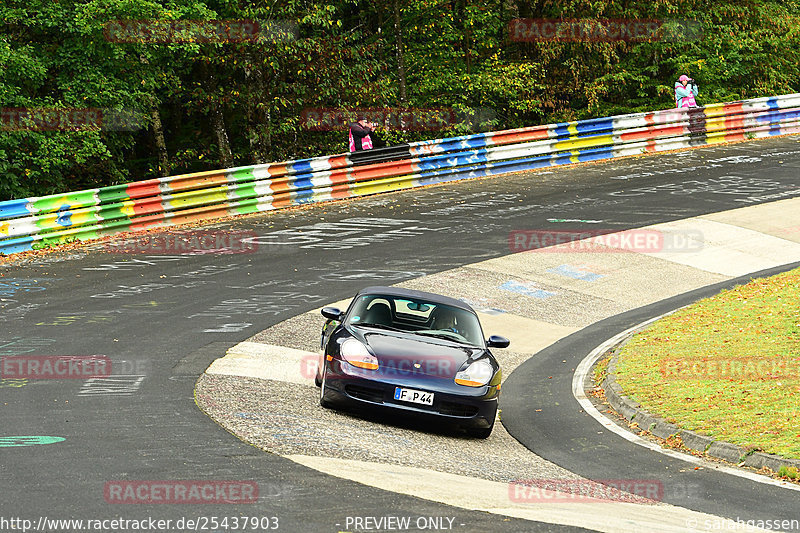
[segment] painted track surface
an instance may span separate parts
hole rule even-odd
[[[396,514],[454,516],[463,531],[486,529],[516,531],[561,528],[493,518],[333,479],[241,444],[197,412],[191,393],[195,378],[226,348],[271,325],[326,302],[347,297],[365,283],[391,283],[508,253],[508,233],[515,229],[550,228],[564,220],[600,220],[613,229],[624,229],[796,195],[800,148],[795,139],[787,138],[646,158],[466,183],[227,222],[216,227],[251,229],[260,234],[258,253],[242,255],[127,256],[87,250],[4,266],[2,284],[3,331],[2,355],[107,354],[123,374],[113,387],[98,387],[82,380],[0,383],[3,435],[58,435],[67,439],[59,444],[3,448],[2,504],[14,516],[94,518],[109,516],[176,518],[188,513],[280,515],[284,531],[335,530],[347,516]],[[203,506],[202,510],[180,506],[114,506],[103,501],[104,482],[119,479],[210,479],[256,479],[263,499],[255,506]],[[569,229],[595,227],[586,222],[572,222]]]
[[[603,329],[569,336],[596,321],[605,326],[629,310],[687,293],[685,299],[701,294],[696,290],[710,286],[709,292],[742,280],[741,276],[800,261],[800,197],[649,226],[603,239],[607,246],[565,245],[491,259],[400,283],[405,288],[428,290],[473,302],[487,335],[495,332],[513,339],[513,350],[495,351],[513,392],[501,401],[503,422],[488,440],[466,444],[458,434],[416,424],[413,432],[398,422],[319,409],[313,380],[323,319],[316,309],[268,329],[232,349],[208,369],[196,387],[197,404],[222,426],[251,444],[343,478],[460,507],[614,533],[622,531],[714,531],[723,519],[706,511],[726,508],[733,501],[746,519],[792,518],[786,500],[775,495],[799,486],[674,452],[667,468],[658,444],[649,450],[649,460],[626,461],[630,454],[604,443],[597,430],[620,429],[616,438],[634,436],[596,413],[604,428],[585,418],[583,410],[572,398],[571,377],[583,355],[571,347],[570,339],[603,340]],[[637,480],[660,494],[658,500],[683,506],[635,506],[612,500],[599,505],[572,500],[566,514],[555,496],[545,497],[515,488],[529,480],[551,480],[553,486],[588,488],[590,483],[526,450],[504,430],[508,427],[532,450],[555,460],[569,459],[570,469],[594,479]],[[671,252],[644,247],[638,252],[613,247],[624,237],[662,236],[665,244],[690,235],[700,240],[682,244]],[[773,495],[769,506],[750,496],[761,481]],[[728,493],[716,490],[723,473],[740,477],[730,480]],[[471,488],[444,494],[439,488],[448,484]],[[457,494],[482,494],[481,501],[453,496]],[[522,370],[517,378],[516,366],[527,359]],[[357,469],[371,471],[369,476],[353,472]],[[714,474],[694,471],[695,465]],[[610,452],[595,456],[604,446]],[[347,302],[328,304],[342,308]]]

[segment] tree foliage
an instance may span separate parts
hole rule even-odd
[[[676,77],[686,72],[700,84],[700,103],[796,92],[800,83],[800,0],[450,0],[393,0],[385,4],[360,0],[249,0],[5,0],[0,7],[0,100],[4,111],[0,142],[0,199],[20,198],[207,169],[307,157],[345,151],[346,130],[316,131],[303,122],[304,110],[324,108],[452,108],[468,116],[481,109],[482,120],[450,125],[441,131],[391,130],[385,135],[394,142],[671,107]],[[674,36],[646,42],[554,41],[525,42],[511,38],[508,22],[520,18],[566,20],[637,19],[666,21]],[[242,40],[200,39],[189,32],[180,39],[115,39],[112,29],[121,21],[257,21],[262,29],[261,37]],[[139,127],[47,131],[9,126],[8,109],[102,109],[136,114]],[[685,24],[696,31],[686,39]]]

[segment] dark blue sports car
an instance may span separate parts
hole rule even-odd
[[[489,347],[506,348],[510,342],[503,337],[491,336],[485,341],[478,318],[473,309],[463,301],[430,293],[390,287],[369,287],[358,292],[345,312],[328,306],[321,311],[328,320],[323,328],[321,358],[315,379],[320,389],[320,404],[324,407],[371,407],[446,419],[464,428],[473,436],[486,439],[491,433],[497,412],[501,378],[500,366],[489,351]]]

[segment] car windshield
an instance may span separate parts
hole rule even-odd
[[[394,329],[476,346],[482,346],[484,342],[479,322],[475,314],[464,309],[426,300],[419,300],[387,295],[370,294],[361,296],[354,302],[346,320],[349,324],[386,329]]]

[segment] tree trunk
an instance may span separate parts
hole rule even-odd
[[[225,169],[233,167],[233,157],[228,136],[221,104],[217,99],[218,97],[217,92],[218,84],[217,79],[213,72],[209,71],[208,67],[205,63],[201,63],[201,76],[207,80],[207,91],[206,96],[208,100],[209,108],[209,116],[212,128],[217,141],[217,145],[219,150],[219,161]]]
[[[404,103],[407,99],[406,84],[406,76],[403,49],[403,42],[400,21],[400,11],[399,0],[393,0],[393,7],[395,34],[395,50],[397,59],[399,83],[399,93],[400,101]]]
[[[158,154],[159,168],[159,176],[164,177],[169,176],[170,172],[170,165],[168,153],[165,140],[164,132],[159,110],[157,105],[153,105],[151,109],[152,128],[154,139]]]
[[[248,63],[244,71],[246,80],[247,96],[246,106],[247,136],[249,147],[249,159],[252,164],[261,164],[266,162],[271,149],[270,122],[269,108],[267,102],[271,99],[267,91],[263,70],[252,56],[248,55],[247,59]]]
[[[256,100],[258,97],[254,88],[254,71],[251,55],[248,53],[245,57],[244,76],[245,74],[245,87],[247,91],[247,95],[245,107],[245,112],[247,128],[246,136],[247,136],[249,148],[249,158],[251,163],[255,163],[257,159],[257,127],[255,117]]]
[[[170,170],[169,158],[165,139],[164,132],[157,101],[154,95],[150,94],[147,98],[151,108],[151,113],[152,129],[154,140],[158,154],[159,167],[158,170],[160,176],[163,177],[169,176]],[[144,55],[140,55],[139,59],[140,63],[147,65],[149,61]]]
[[[211,108],[211,116],[212,126],[217,139],[220,155],[220,161],[225,169],[233,167],[233,158],[228,137],[223,114],[217,102],[213,102]]]
[[[263,103],[260,106],[261,115],[263,118],[262,130],[259,137],[260,145],[260,158],[258,163],[263,163],[267,162],[272,148],[271,137],[271,114],[267,104]]]
[[[256,98],[256,102],[254,106],[255,136],[256,141],[254,162],[258,164],[267,162],[271,149],[271,129],[269,107],[271,96],[268,92],[263,70],[259,67],[254,70]]]
[[[471,75],[471,61],[470,42],[471,32],[469,28],[466,28],[464,32],[465,40],[464,49],[466,57],[466,67],[467,75]]]
[[[208,71],[207,66],[203,63],[202,68],[203,75],[208,80],[209,112],[211,125],[218,144],[220,162],[224,168],[229,168],[233,167],[233,157],[222,110],[220,103],[216,100],[217,96],[217,80],[214,74]]]
[[[470,30],[466,22],[467,4],[467,0],[459,0],[456,4],[456,17],[460,24],[461,33],[463,37],[461,41],[461,47],[465,58],[466,70],[468,76],[471,72],[470,41]]]

